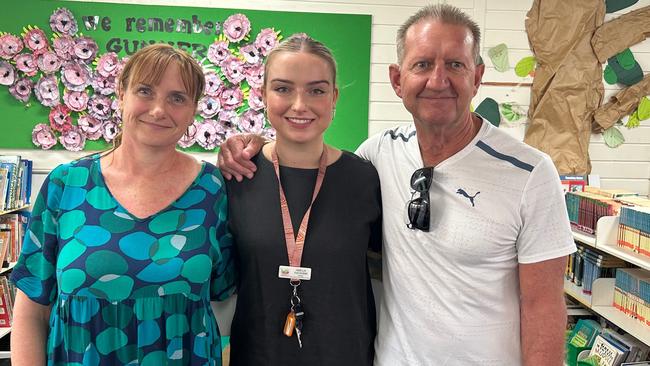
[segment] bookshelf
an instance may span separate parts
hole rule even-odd
[[[650,346],[650,328],[637,320],[630,317],[612,306],[614,295],[615,278],[599,278],[594,281],[591,296],[583,294],[580,288],[568,280],[564,281],[564,289],[566,294],[597,314],[619,327],[645,344]],[[603,251],[646,270],[650,270],[650,258],[618,247],[616,243],[617,237],[619,218],[615,216],[606,216],[600,218],[597,223],[596,235],[591,235],[573,230],[573,235],[575,240],[583,244]]]
[[[30,206],[31,205],[25,205],[4,211],[0,211],[0,216],[11,213],[21,211],[27,210]]]

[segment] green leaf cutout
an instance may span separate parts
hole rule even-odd
[[[488,54],[496,70],[500,72],[506,72],[509,68],[508,52],[508,48],[506,44],[502,43],[493,47],[488,50]]]
[[[518,62],[515,67],[515,71],[516,75],[520,77],[524,77],[530,74],[534,69],[536,65],[536,60],[534,56],[527,56],[529,57],[525,57]]]
[[[630,49],[628,47],[627,49],[617,54],[616,57],[617,60],[623,69],[627,70],[631,70],[634,66],[636,62],[635,58]]]
[[[498,127],[500,123],[500,116],[498,103],[493,99],[488,97],[483,100],[476,108],[475,112],[487,120],[495,126]]]
[[[612,126],[603,132],[603,137],[605,142],[607,146],[611,148],[615,148],[621,145],[625,140],[623,135],[620,130],[616,127]]]
[[[501,104],[500,105],[500,109],[501,113],[506,120],[510,122],[516,121],[522,118],[524,114],[517,109],[512,103],[503,103]]]
[[[614,70],[608,65],[607,65],[604,70],[604,79],[608,84],[612,85],[618,82],[618,78]]]
[[[637,111],[636,111],[630,115],[626,124],[624,125],[628,128],[634,128],[639,127],[640,123],[638,116]]]
[[[639,121],[645,120],[650,118],[650,99],[647,99],[649,98],[645,96],[641,98],[641,99],[637,109],[637,117]]]

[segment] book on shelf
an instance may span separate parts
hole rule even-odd
[[[650,257],[650,207],[634,206],[630,207],[621,207],[617,238],[617,245],[621,247],[646,256]]]
[[[564,192],[583,192],[587,183],[587,177],[580,175],[560,175],[560,179]]]
[[[31,160],[23,159],[18,155],[0,155],[0,174],[3,178],[0,179],[5,181],[4,186],[0,194],[1,203],[0,204],[0,211],[5,211],[15,209],[21,207],[30,203],[32,174],[33,164]]]
[[[12,212],[14,213],[5,214],[0,216],[0,230],[8,230],[10,234],[9,244],[7,248],[7,253],[5,257],[5,261],[13,262],[17,261],[22,247],[23,240],[26,230],[29,214],[28,212]]]
[[[619,366],[626,358],[630,350],[621,346],[618,342],[614,342],[604,334],[602,334],[597,336],[589,353],[589,356],[598,356],[599,361],[599,366]]]
[[[648,327],[650,333],[650,271],[638,268],[628,268],[617,271],[614,290],[613,307],[638,321]]]

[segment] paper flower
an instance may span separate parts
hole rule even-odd
[[[10,86],[10,85],[14,84],[16,78],[16,74],[14,69],[12,65],[8,62],[4,61],[0,61],[0,85]]]
[[[217,131],[217,122],[211,119],[207,119],[203,121],[203,123],[199,124],[195,135],[195,139],[198,144],[203,148],[207,150],[212,150],[224,141],[224,136],[219,134]]]
[[[248,110],[243,113],[239,119],[238,123],[239,129],[243,132],[258,134],[260,134],[264,128],[265,120],[264,116],[262,113],[252,110]]]
[[[32,140],[33,144],[45,150],[49,149],[56,145],[57,141],[56,136],[48,124],[40,123],[33,128],[32,133]]]
[[[210,72],[205,73],[205,95],[211,96],[218,97],[222,90],[224,86],[223,82],[218,75],[214,72],[210,71]]]
[[[24,103],[28,103],[33,87],[33,81],[29,78],[22,78],[17,80],[14,84],[10,86],[9,91],[12,96],[18,100]]]
[[[90,85],[91,81],[91,77],[90,70],[87,65],[77,61],[70,61],[62,66],[61,73],[61,79],[66,88],[75,91],[83,91],[86,87]]]
[[[229,16],[223,24],[223,32],[226,37],[232,42],[238,42],[245,38],[245,36],[249,33],[251,29],[251,25],[249,19],[245,15],[241,14],[234,14]]]
[[[276,131],[273,127],[269,127],[263,130],[265,131],[262,132],[262,136],[270,140],[275,140],[276,138]]]
[[[233,87],[224,89],[221,95],[221,108],[228,110],[233,110],[237,108],[242,104],[243,98],[243,93],[239,87]]]
[[[239,133],[238,132],[236,124],[239,118],[232,118],[234,119],[222,120],[220,119],[218,122],[216,132],[221,136],[222,136],[220,144],[228,138],[235,134]]]
[[[116,76],[118,71],[117,67],[119,63],[117,54],[113,52],[103,54],[99,59],[98,58],[96,71],[103,77]]]
[[[76,34],[78,30],[78,26],[76,21],[72,13],[68,9],[64,8],[57,8],[54,12],[50,17],[49,22],[51,28],[54,32],[62,34],[71,35]]]
[[[80,128],[76,126],[72,126],[70,129],[62,133],[62,134],[59,138],[59,140],[66,150],[73,151],[80,151],[84,148],[86,139]]]
[[[110,95],[115,93],[116,83],[115,76],[111,76],[105,77],[101,75],[96,72],[93,76],[91,80],[91,84],[95,92],[104,95]]]
[[[104,130],[103,126],[103,122],[96,119],[88,114],[83,114],[78,118],[77,124],[87,139],[92,140],[97,140],[103,136]]]
[[[227,58],[233,54],[231,52],[228,48],[228,41],[217,41],[209,46],[208,51],[208,60],[217,66],[221,66],[222,62]]]
[[[48,42],[47,37],[43,31],[37,27],[33,27],[28,30],[23,36],[23,41],[26,46],[35,54],[39,54],[47,50],[49,46]]]
[[[63,35],[54,39],[53,43],[53,47],[55,52],[59,57],[62,61],[67,61],[71,60],[74,55],[74,47],[75,43],[73,38],[68,35]]]
[[[67,89],[64,91],[63,98],[64,104],[71,110],[76,112],[80,112],[86,110],[89,97],[86,91],[72,91]]]
[[[263,84],[264,78],[264,65],[261,64],[250,67],[245,68],[245,77],[248,83],[251,88],[261,88]]]
[[[264,108],[265,107],[260,89],[255,88],[251,88],[249,93],[248,100],[248,104],[251,109],[258,111]]]
[[[88,37],[83,36],[75,39],[74,49],[73,47],[74,54],[79,60],[85,63],[89,63],[94,60],[98,50],[98,47],[96,43],[93,39]]]
[[[233,84],[238,84],[245,78],[244,69],[244,65],[241,60],[234,56],[230,56],[225,60],[223,61],[221,65],[223,73],[229,81]]]
[[[110,97],[98,94],[94,94],[89,98],[87,110],[89,114],[94,117],[98,119],[103,121],[109,119],[112,114],[111,104],[112,104]]]
[[[190,125],[185,133],[178,142],[178,146],[184,148],[188,148],[195,144],[196,140],[195,139],[199,126],[201,122],[195,119],[193,123]]]
[[[51,109],[49,115],[49,120],[51,128],[56,131],[63,132],[68,131],[72,126],[72,120],[70,114],[70,110],[67,106],[59,104]]]
[[[9,60],[16,56],[24,48],[22,40],[18,37],[12,34],[5,34],[0,36],[0,58]]]
[[[102,128],[103,132],[102,133],[104,139],[108,142],[112,142],[117,135],[122,131],[120,127],[121,121],[116,116],[112,119],[108,120],[103,123]]]
[[[221,108],[220,100],[216,97],[211,97],[213,96],[206,95],[199,100],[198,106],[199,114],[204,118],[211,118],[219,112]]]
[[[228,121],[233,120],[237,118],[237,114],[235,110],[223,110],[223,109],[219,112],[217,120],[222,121]]]
[[[16,63],[16,68],[23,73],[28,76],[33,76],[37,74],[38,69],[36,61],[33,54],[29,53],[18,54],[14,59]]]
[[[263,28],[258,34],[254,43],[255,47],[258,49],[262,56],[266,57],[271,50],[276,46],[279,40],[278,35],[274,29],[270,28]]]
[[[38,80],[36,84],[34,89],[34,93],[38,101],[43,105],[47,107],[53,107],[60,104],[60,97],[57,78],[53,75],[49,75]]]
[[[256,65],[260,64],[262,59],[260,52],[254,44],[250,44],[239,48],[239,52],[244,58],[245,62],[250,65]]]
[[[52,73],[60,69],[61,65],[61,61],[55,52],[49,50],[40,54],[37,58],[37,64],[38,68],[46,74]]]

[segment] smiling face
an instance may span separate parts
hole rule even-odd
[[[267,67],[266,82],[263,89],[263,97],[267,110],[267,115],[270,122],[276,130],[276,138],[279,143],[285,142],[300,143],[318,143],[322,144],[323,134],[331,122],[338,94],[338,90],[334,83],[334,74],[332,68],[323,58],[307,52],[280,52],[271,58]]]
[[[389,70],[391,83],[396,93],[402,100],[406,108],[413,116],[415,123],[430,126],[441,126],[467,121],[471,99],[476,95],[484,70],[484,65],[475,65],[473,54],[473,39],[470,30],[463,26],[447,24],[431,19],[423,19],[409,28],[406,34],[404,55],[402,65],[391,65]]]
[[[156,85],[150,85],[145,82],[130,82],[127,88],[119,92],[120,107],[122,111],[123,126],[123,141],[131,140],[137,144],[160,147],[167,146],[173,147],[192,123],[196,108],[196,104],[189,92],[186,90],[180,74],[180,68],[176,62],[170,62]]]

